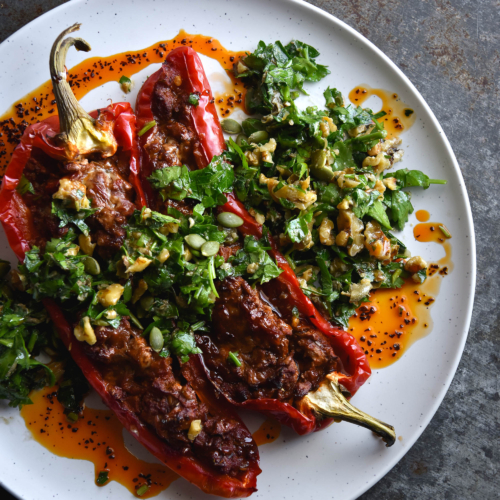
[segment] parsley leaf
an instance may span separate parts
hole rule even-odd
[[[65,227],[72,224],[78,228],[85,236],[89,236],[89,228],[85,221],[86,218],[98,211],[98,208],[92,208],[86,209],[82,208],[78,210],[64,208],[61,201],[52,201],[52,213],[60,219],[59,227]]]

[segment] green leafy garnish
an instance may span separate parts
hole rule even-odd
[[[200,97],[200,95],[196,93],[191,93],[189,96],[188,100],[189,104],[196,106],[198,106]]]
[[[238,352],[236,352],[234,353],[230,351],[228,355],[228,360],[235,365],[235,366],[240,367],[242,364],[238,357]]]
[[[108,471],[100,471],[96,480],[96,483],[100,486],[104,485],[108,480]]]
[[[157,121],[153,120],[149,122],[138,132],[138,136],[140,137],[143,135],[156,125],[156,122]]]
[[[75,225],[85,236],[89,236],[89,228],[85,221],[85,219],[97,211],[97,208],[81,208],[78,210],[63,207],[63,202],[59,201],[52,201],[52,213],[60,219],[59,227],[65,227],[69,225]]]
[[[17,192],[21,195],[23,195],[27,193],[35,194],[35,190],[31,182],[29,182],[27,178],[23,174],[16,188]]]

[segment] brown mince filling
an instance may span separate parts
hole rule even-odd
[[[39,236],[38,246],[43,246],[47,240],[64,236],[69,228],[60,228],[58,218],[51,213],[53,196],[58,191],[61,179],[66,179],[83,183],[87,190],[86,195],[91,201],[91,207],[101,209],[85,220],[90,228],[92,241],[98,245],[99,253],[104,257],[109,257],[118,251],[123,242],[125,231],[122,227],[134,210],[135,191],[127,180],[129,176],[129,154],[120,151],[111,158],[90,160],[85,159],[80,162],[62,162],[53,159],[36,148],[24,170],[24,176],[32,183],[35,193],[27,193],[22,196],[32,215],[34,224]]]
[[[275,280],[267,284],[266,291],[275,295],[275,300],[266,295],[263,288],[253,289],[243,278],[228,278],[217,286],[220,297],[216,302],[212,316],[212,332],[208,335],[198,337],[198,344],[204,352],[204,362],[217,386],[234,401],[240,402],[250,399],[269,398],[292,401],[299,399],[312,390],[316,389],[327,374],[337,369],[337,359],[326,337],[318,331],[309,326],[304,320],[287,320],[286,313],[287,301],[280,301],[273,288]],[[227,359],[230,352],[237,352],[241,364],[240,368]],[[279,308],[281,303],[285,304],[283,314]]]

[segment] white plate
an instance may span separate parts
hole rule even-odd
[[[452,233],[454,271],[444,280],[433,312],[434,328],[432,333],[412,346],[399,362],[375,373],[354,399],[355,404],[369,413],[394,425],[401,439],[389,450],[368,431],[348,424],[336,424],[323,432],[301,438],[284,429],[278,441],[261,448],[263,474],[258,479],[258,492],[253,496],[264,499],[289,499],[330,498],[343,500],[356,498],[386,474],[413,445],[430,421],[446,393],[460,359],[469,327],[475,284],[475,249],[472,217],[463,179],[450,145],[432,112],[414,87],[397,67],[373,45],[345,24],[319,9],[298,1],[235,0],[189,1],[122,0],[116,2],[97,0],[80,0],[67,3],[37,19],[13,35],[0,46],[0,111],[48,79],[48,56],[52,42],[62,29],[77,21],[83,24],[80,34],[94,46],[91,56],[102,56],[146,47],[160,40],[172,38],[182,27],[189,33],[201,33],[216,37],[228,48],[252,50],[261,39],[267,41],[298,39],[317,47],[321,53],[319,61],[329,66],[332,74],[315,86],[311,98],[322,106],[321,92],[328,85],[337,87],[345,94],[360,82],[394,91],[416,111],[417,122],[403,137],[405,152],[403,167],[421,169],[434,178],[448,179],[446,187],[435,186],[427,191],[415,191],[413,200],[415,207],[428,209],[434,219],[444,222]],[[70,497],[74,500],[133,498],[125,488],[115,482],[98,489],[93,482],[93,465],[87,462],[56,457],[32,440],[16,410],[2,408],[1,415],[8,418],[8,426],[0,420],[0,466],[2,483],[25,500]],[[123,99],[117,84],[108,84],[83,98],[85,109],[94,109],[109,97],[116,101]],[[161,496],[176,498],[203,498],[203,494],[183,480],[178,480]],[[439,245],[419,245],[418,252],[430,260],[441,258]],[[214,61],[203,58],[209,78],[224,72]],[[71,50],[67,67],[80,62],[86,55]],[[416,246],[409,226],[403,237],[414,250]],[[252,429],[257,427],[260,416],[248,421]],[[155,67],[149,67],[142,76],[153,73]],[[1,257],[12,256],[3,251]]]

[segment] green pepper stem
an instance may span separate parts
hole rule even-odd
[[[68,50],[73,46],[78,50],[87,52],[91,50],[90,46],[84,39],[71,37],[63,38],[68,34],[80,29],[80,24],[76,23],[62,32],[55,41],[51,50],[49,63],[52,83],[58,110],[60,126],[60,132],[56,140],[65,148],[67,159],[73,159],[77,157],[94,153],[101,153],[103,157],[111,156],[116,153],[117,145],[112,132],[104,127],[96,120],[86,113],[74,95],[67,79],[67,72],[65,64]]]
[[[359,410],[349,403],[342,393],[340,386],[335,375],[331,375],[327,377],[316,391],[305,396],[305,400],[316,413],[339,420],[353,423],[366,428],[377,434],[386,442],[388,448],[394,444],[396,437],[395,431],[392,426],[382,422]]]

